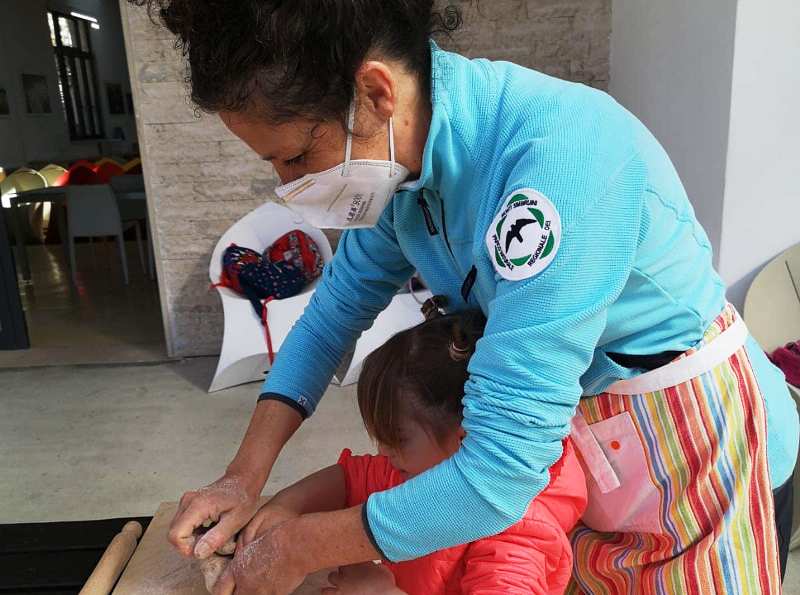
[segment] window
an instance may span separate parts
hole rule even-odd
[[[47,16],[51,42],[54,49],[55,59],[59,80],[59,91],[68,124],[70,139],[75,140],[104,138],[103,125],[100,114],[99,97],[89,31],[89,27],[97,24],[84,18],[78,18],[56,12],[48,11]]]

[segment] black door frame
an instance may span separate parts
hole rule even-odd
[[[0,208],[0,261],[0,350],[28,349],[30,346],[25,318],[19,293],[15,263],[6,224],[7,215],[11,214],[11,209]],[[24,245],[19,249],[25,249]]]

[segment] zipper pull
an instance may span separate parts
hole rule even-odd
[[[432,215],[426,201],[425,200],[421,191],[417,198],[418,205],[421,207],[429,234],[429,235],[433,236],[438,235],[439,232],[434,223]]]
[[[476,280],[477,272],[476,266],[474,264],[470,270],[463,283],[461,289],[461,293],[463,300],[467,303],[469,303],[469,297]]]

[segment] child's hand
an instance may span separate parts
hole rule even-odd
[[[243,547],[252,542],[272,528],[290,519],[298,517],[299,513],[271,501],[263,505],[256,513],[248,524],[241,532],[238,540]]]
[[[337,571],[331,573],[328,578],[333,587],[325,588],[320,592],[324,595],[397,595],[404,593],[396,587],[393,574],[382,564],[377,564],[370,562],[342,567]]]

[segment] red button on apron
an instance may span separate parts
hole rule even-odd
[[[620,445],[619,441],[615,440],[613,440],[612,442],[611,440],[610,447],[614,450],[619,450],[621,445]]]

